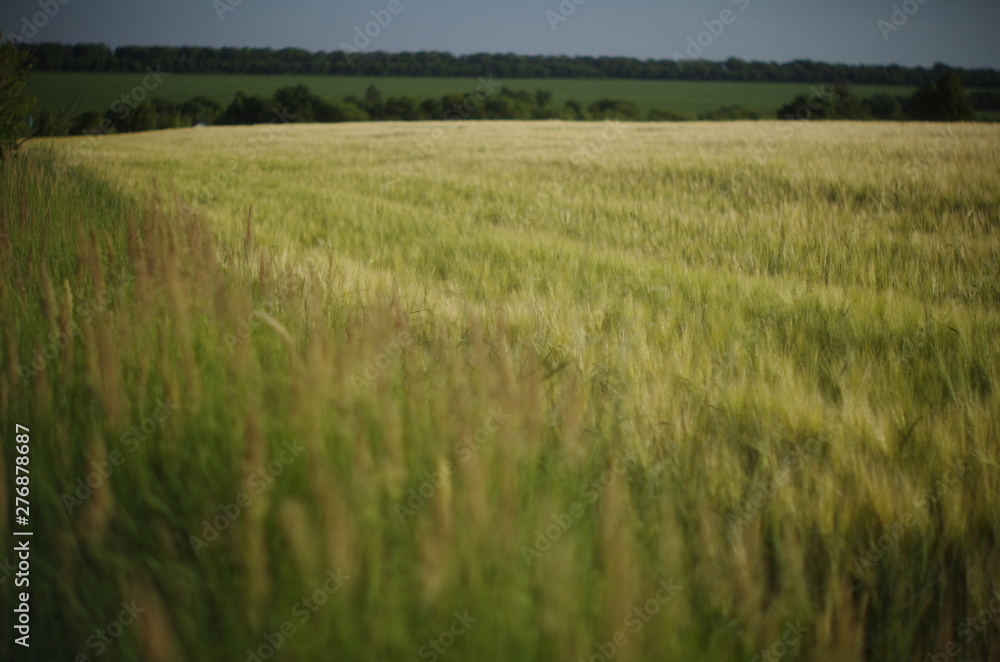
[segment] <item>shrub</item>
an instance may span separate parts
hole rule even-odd
[[[194,123],[201,122],[208,124],[215,123],[218,117],[224,112],[224,107],[213,99],[203,96],[197,96],[182,104],[179,107],[181,113],[190,117]]]
[[[930,121],[969,121],[975,119],[975,113],[970,100],[957,74],[949,71],[936,81],[928,84],[917,91],[911,98],[911,111],[915,119]]]
[[[731,105],[699,115],[699,119],[704,120],[716,121],[739,120],[758,120],[762,118],[761,113],[738,105]]]
[[[365,121],[370,119],[368,113],[362,108],[352,103],[344,102],[329,102],[323,101],[317,111],[316,116],[316,120],[320,122],[334,122]]]
[[[604,98],[592,104],[588,109],[591,115],[595,119],[607,119],[636,120],[641,118],[641,112],[637,104],[629,100],[622,99]]]
[[[651,110],[648,115],[648,119],[651,121],[686,121],[694,118],[689,115],[682,114],[664,108],[656,107]]]
[[[898,97],[888,94],[877,94],[864,100],[867,111],[873,118],[885,120],[902,120],[906,118],[901,101]]]
[[[218,118],[217,123],[222,125],[253,124],[265,122],[269,119],[265,100],[255,95],[247,95],[242,92],[237,92],[233,102],[228,106],[223,114]]]

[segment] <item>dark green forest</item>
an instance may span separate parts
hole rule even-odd
[[[734,57],[718,63],[705,60],[643,60],[625,57],[549,56],[484,53],[458,56],[445,52],[388,53],[384,52],[314,52],[296,49],[122,46],[113,50],[104,44],[43,44],[19,46],[28,52],[34,71],[89,72],[140,72],[149,67],[172,73],[211,74],[336,75],[383,76],[472,77],[487,75],[510,78],[604,78],[668,80],[870,84],[918,86],[936,81],[946,71],[953,69],[965,87],[1000,87],[1000,72],[993,69],[954,69],[940,63],[931,68],[890,65],[850,65],[798,60],[785,63],[767,62],[749,62]]]

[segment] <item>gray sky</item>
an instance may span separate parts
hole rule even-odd
[[[312,50],[339,50],[343,43],[371,50],[400,51],[439,50],[457,53],[490,52],[529,54],[612,55],[667,59],[688,49],[709,61],[734,56],[749,60],[782,61],[804,58],[830,62],[917,65],[941,62],[955,66],[1000,68],[1000,2],[991,0],[567,0],[281,0],[4,0],[0,13],[2,32],[29,37],[26,41],[95,42],[111,45],[171,45],[297,47]],[[367,43],[356,34],[367,29],[374,37]]]

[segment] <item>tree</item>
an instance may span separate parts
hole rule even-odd
[[[716,110],[706,112],[699,115],[699,119],[713,121],[746,120],[758,120],[762,117],[760,113],[750,109],[737,105],[729,105]]]
[[[134,105],[117,105],[105,113],[105,118],[111,122],[116,132],[120,133],[146,131],[156,129],[158,125],[158,112],[151,101],[146,100]]]
[[[561,119],[574,120],[578,120],[589,119],[589,115],[584,111],[580,102],[570,99],[565,102],[562,108],[556,112],[556,117]]]
[[[854,94],[847,83],[839,83],[834,86],[834,91],[833,98],[830,104],[829,119],[856,120],[870,119],[870,114],[861,99]]]
[[[385,105],[381,91],[373,84],[366,89],[364,101],[361,105],[366,111],[372,119],[377,120],[385,119],[387,116]]]
[[[666,109],[660,107],[656,107],[651,109],[648,115],[648,121],[683,121],[691,119],[691,117]]]
[[[899,98],[889,94],[881,93],[865,99],[864,103],[871,116],[877,119],[886,120],[894,120],[896,121],[905,119],[903,108]]]
[[[310,91],[308,87],[302,84],[293,86],[285,86],[276,91],[274,95],[274,105],[295,118],[299,122],[311,122],[316,121],[316,109],[323,101]]]
[[[237,92],[233,101],[218,119],[216,123],[225,125],[244,124],[254,124],[266,122],[268,117],[265,101],[256,95],[247,95],[242,92]]]
[[[424,119],[429,119],[434,120],[441,119],[443,111],[440,101],[437,99],[430,98],[421,102],[421,110]]]
[[[365,96],[365,101],[374,104],[379,104],[383,102],[383,97],[376,85],[372,84],[366,89]]]
[[[970,100],[975,110],[986,111],[1000,111],[1000,93],[993,91],[980,91],[970,94]]]
[[[449,120],[468,119],[474,111],[474,104],[467,104],[465,95],[458,93],[447,93],[441,97],[442,119]]]
[[[416,98],[405,95],[398,97],[390,97],[385,101],[384,108],[384,119],[407,120],[417,120],[421,119],[420,103]]]
[[[823,98],[800,95],[796,97],[789,103],[778,109],[777,114],[779,119],[797,120],[808,119],[818,120],[843,119],[853,120],[870,119],[871,115],[865,103],[853,93],[848,85],[844,83],[839,83],[835,85],[831,96]]]
[[[527,119],[531,118],[531,107],[522,101],[505,96],[486,100],[485,115],[487,119]]]
[[[632,120],[641,119],[641,112],[638,106],[630,100],[605,98],[599,100],[591,105],[588,110],[595,119],[611,119]]]
[[[825,119],[824,108],[821,101],[811,99],[805,95],[798,95],[786,104],[778,108],[776,112],[778,119],[789,120],[818,119]]]
[[[180,105],[180,112],[184,115],[189,116],[194,123],[201,122],[208,124],[214,123],[224,110],[222,106],[213,99],[203,96],[197,96]]]
[[[38,136],[67,136],[71,127],[71,119],[62,111],[45,110],[34,116],[33,135]]]
[[[342,102],[333,102],[321,101],[316,110],[316,120],[320,122],[366,121],[370,119],[368,113],[362,108],[352,103],[346,101]]]
[[[25,91],[27,80],[27,53],[18,51],[9,40],[0,45],[0,162],[16,153],[18,146],[31,135],[29,117],[36,100]]]
[[[975,118],[975,112],[968,96],[957,74],[952,71],[946,71],[937,81],[927,84],[916,92],[911,99],[911,112],[916,119],[928,121],[943,121],[947,122],[970,121]]]
[[[82,112],[73,118],[69,133],[73,135],[91,134],[101,132],[101,126],[104,120],[104,116],[100,111],[92,110]],[[111,126],[110,121],[106,126]]]

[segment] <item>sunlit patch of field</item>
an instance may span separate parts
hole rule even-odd
[[[782,641],[786,660],[923,659],[956,641],[967,660],[1000,657],[996,623],[967,639],[961,627],[1000,591],[1000,472],[1000,129],[984,125],[825,123],[623,124],[456,122],[214,128],[36,142],[21,165],[4,173],[0,256],[10,265],[0,298],[6,338],[0,345],[0,420],[30,422],[38,431],[38,508],[53,525],[49,606],[73,599],[73,616],[43,624],[54,652],[75,654],[122,600],[141,595],[161,612],[125,633],[106,659],[130,659],[162,639],[184,659],[244,659],[288,619],[299,628],[280,649],[279,659],[399,659],[415,657],[564,660],[615,659],[749,659]],[[61,497],[156,407],[159,397],[178,407],[81,505]],[[351,578],[302,624],[292,616],[297,600],[323,586],[325,570],[338,568]],[[273,479],[212,542],[204,525],[235,501],[254,476]],[[76,318],[82,331],[35,375],[16,370]],[[465,609],[477,620],[456,636],[442,636]],[[98,312],[82,313],[80,301],[108,300]],[[287,439],[304,449],[285,463]]]

